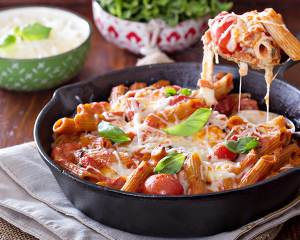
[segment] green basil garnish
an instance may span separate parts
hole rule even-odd
[[[274,48],[272,48],[271,53],[271,57],[273,58],[275,54],[275,52],[276,52]]]
[[[173,88],[167,88],[166,87],[165,92],[166,97],[168,97],[172,96],[177,95],[177,93],[175,89]]]
[[[159,174],[157,173],[173,174],[179,172],[185,160],[185,157],[189,154],[174,153],[172,153],[170,154],[159,161],[153,172]]]
[[[39,40],[48,38],[51,30],[51,28],[47,27],[44,26],[38,23],[33,23],[35,24],[28,24],[20,28],[19,26],[15,27],[14,31],[14,35],[7,35],[1,38],[0,41],[0,51],[9,51],[12,49],[16,42],[17,36],[18,36],[23,40],[25,38],[31,41],[34,40]]]
[[[112,142],[115,143],[122,143],[127,142],[131,140],[121,129],[115,126],[114,126],[110,123],[105,121],[101,121],[98,126],[98,132],[100,136],[107,138]]]
[[[225,141],[225,145],[227,149],[234,153],[246,154],[250,152],[252,149],[257,147],[259,143],[258,139],[255,139],[255,137],[251,136],[247,137],[243,137],[238,139],[238,141],[230,140],[229,141]]]
[[[22,39],[25,38],[31,41],[35,40],[39,40],[46,39],[48,38],[50,34],[51,28],[50,28],[38,23],[34,23],[32,24],[27,24],[20,28],[18,27],[15,28],[15,33],[16,35],[20,35]]]
[[[14,45],[16,41],[16,37],[13,35],[7,35],[3,37],[0,40],[0,51],[7,51],[11,50]]]
[[[183,122],[173,127],[172,127],[165,129],[161,129],[165,132],[173,135],[182,136],[188,136],[194,134],[200,130],[206,123],[210,115],[212,110],[204,108],[200,108],[195,111],[190,117]]]
[[[186,95],[186,96],[190,96],[192,92],[192,90],[190,89],[184,88],[182,88],[176,93]]]
[[[166,98],[167,97],[173,96],[181,94],[188,96],[191,95],[192,91],[193,91],[192,89],[182,88],[177,92],[176,91],[174,88],[166,88],[165,91]]]

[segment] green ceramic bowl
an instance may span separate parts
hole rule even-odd
[[[93,30],[89,21],[75,13],[57,8],[47,7],[29,6],[31,7],[21,7],[5,9],[0,12],[0,23],[16,17],[19,18],[26,17],[24,18],[32,17],[37,20],[39,17],[60,18],[67,21],[71,21],[71,26],[79,30],[83,41],[78,47],[63,53],[53,56],[37,59],[18,59],[0,58],[0,87],[11,90],[22,91],[34,91],[50,89],[64,84],[77,74],[84,64],[87,58],[89,52]]]

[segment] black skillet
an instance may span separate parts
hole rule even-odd
[[[92,101],[104,101],[108,99],[112,87],[121,84],[130,85],[136,81],[151,84],[162,79],[169,80],[173,83],[184,87],[195,88],[201,72],[201,63],[171,63],[129,68],[94,77],[83,82],[62,87],[55,92],[53,97],[40,113],[35,124],[34,134],[40,155],[49,167],[67,198],[80,210],[89,217],[111,227],[138,234],[165,237],[197,237],[211,235],[226,231],[231,231],[260,218],[286,205],[294,197],[300,186],[300,168],[293,168],[270,179],[245,187],[221,192],[198,195],[178,196],[169,196],[147,195],[135,193],[124,192],[104,187],[83,180],[65,171],[53,162],[50,157],[52,138],[52,126],[57,119],[66,116],[71,116],[79,103],[78,96],[84,103]],[[293,121],[299,131],[300,110],[299,112],[300,91],[282,80],[275,79],[271,85],[270,102],[270,111],[282,114]],[[242,91],[251,93],[253,98],[257,100],[261,108],[265,110],[264,97],[267,91],[263,73],[250,69],[248,75],[243,78]],[[214,72],[232,72],[235,85],[235,92],[237,92],[239,81],[238,67],[216,65]]]

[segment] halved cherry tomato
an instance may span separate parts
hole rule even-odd
[[[236,153],[231,152],[231,151],[226,148],[225,144],[226,143],[222,144],[216,147],[215,151],[214,152],[215,155],[220,159],[227,159],[231,161],[234,161],[236,158],[238,154]],[[233,140],[236,141],[239,139],[235,136],[234,136],[229,140]]]
[[[148,194],[163,195],[183,195],[184,191],[183,187],[180,182],[171,175],[169,174],[156,174],[151,176],[144,182],[144,183],[142,187],[142,193]]]
[[[224,32],[231,26],[234,20],[229,20],[231,21],[226,21],[223,25],[218,27],[213,31],[211,31],[212,36],[215,42],[217,42],[219,46],[220,50],[223,54],[233,54],[235,50],[241,51],[242,49],[239,43],[237,45],[233,52],[228,50],[227,45],[231,38],[231,33],[229,30],[225,37],[220,38]],[[220,13],[214,20],[212,24],[212,26],[216,23],[220,23],[222,20],[228,13]]]
[[[221,114],[225,114],[226,116],[230,116],[230,115],[232,111],[233,105],[233,101],[231,97],[229,96],[227,96],[218,101],[218,103],[216,107],[215,106],[215,111],[217,111]]]

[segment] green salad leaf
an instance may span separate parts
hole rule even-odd
[[[140,22],[148,22],[152,19],[158,18],[162,19],[173,27],[179,22],[184,21],[190,19],[198,19],[204,15],[208,14],[212,17],[223,11],[227,11],[232,8],[233,4],[232,2],[221,2],[217,0],[96,0],[102,8],[109,13],[120,18]]]
[[[225,147],[229,150],[234,153],[246,154],[250,152],[252,149],[257,147],[259,143],[259,139],[255,139],[255,137],[251,136],[247,137],[243,137],[238,139],[238,141],[231,140],[227,141],[225,141]]]
[[[121,129],[117,127],[112,125],[111,123],[105,121],[101,121],[98,125],[98,134],[103,137],[108,138],[111,142],[116,143],[122,143],[127,142],[131,140]]]
[[[174,153],[172,153],[170,154],[159,161],[153,172],[157,174],[161,173],[168,174],[173,174],[179,172],[183,164],[184,164],[185,158],[188,154]]]
[[[166,129],[162,129],[163,131],[172,135],[183,136],[188,136],[194,134],[200,130],[206,123],[210,115],[212,110],[204,108],[200,108],[195,111],[190,117],[183,122],[173,127],[168,128]]]

